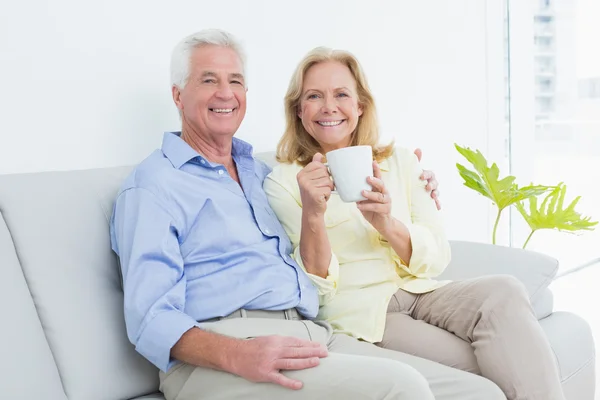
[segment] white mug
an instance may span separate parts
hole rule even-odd
[[[361,146],[351,146],[331,151],[326,153],[327,165],[334,182],[335,188],[334,193],[338,193],[342,201],[347,202],[356,202],[366,200],[362,195],[363,190],[371,191],[372,187],[367,183],[367,178],[373,175],[373,159],[371,146],[365,145]]]

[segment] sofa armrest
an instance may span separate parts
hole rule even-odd
[[[460,241],[451,241],[452,258],[451,262],[439,279],[462,280],[481,276],[497,274],[506,274],[514,276],[523,283],[529,294],[531,302],[539,319],[548,315],[552,309],[552,295],[548,288],[557,273],[559,264],[557,260],[547,255],[527,250],[483,243]]]

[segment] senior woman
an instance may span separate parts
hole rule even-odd
[[[295,260],[303,267],[319,290],[321,306],[318,318],[330,322],[335,330],[381,346],[482,375],[496,383],[509,399],[547,400],[564,399],[557,368],[550,346],[534,315],[525,289],[516,279],[506,276],[491,276],[456,282],[435,280],[450,262],[450,247],[444,232],[442,218],[419,178],[422,171],[415,155],[405,149],[380,144],[374,99],[361,66],[353,55],[345,51],[315,48],[301,61],[291,79],[285,99],[286,129],[277,149],[278,164],[263,184],[272,207],[293,243]],[[374,176],[367,180],[373,190],[362,192],[367,200],[356,203],[343,203],[334,190],[323,155],[333,150],[356,145],[372,145]]]

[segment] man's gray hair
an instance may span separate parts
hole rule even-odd
[[[245,55],[242,46],[233,35],[225,31],[217,29],[207,29],[192,34],[181,40],[175,47],[172,52],[170,69],[171,81],[171,85],[181,88],[185,87],[189,78],[190,72],[191,57],[193,50],[204,45],[212,45],[229,48],[235,51],[239,57],[242,65],[242,72],[245,76]]]

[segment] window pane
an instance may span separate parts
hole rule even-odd
[[[533,19],[534,99],[535,140],[530,155],[534,170],[533,177],[536,184],[554,185],[564,181],[567,187],[566,203],[578,196],[582,196],[575,210],[596,220],[600,218],[600,59],[597,41],[600,36],[600,2],[595,0],[560,1],[549,0],[529,0],[535,2],[535,11]],[[527,248],[544,252],[560,259],[561,271],[576,267],[600,256],[600,227],[591,232],[583,232],[579,235],[540,230],[533,235]],[[512,237],[525,238],[529,232],[519,232]],[[518,241],[514,246],[522,246]]]

